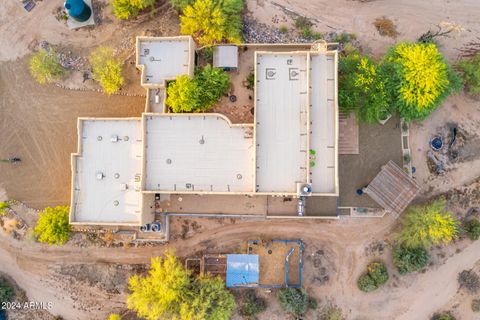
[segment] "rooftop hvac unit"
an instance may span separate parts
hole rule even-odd
[[[114,143],[118,142],[119,140],[119,139],[118,135],[112,135],[110,139],[111,142]]]
[[[103,180],[105,176],[103,173],[104,172],[100,172],[100,171],[96,173],[96,179],[99,180]]]
[[[312,192],[312,189],[311,184],[305,183],[297,183],[297,194],[299,197],[310,196],[311,196]]]

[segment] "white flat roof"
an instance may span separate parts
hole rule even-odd
[[[165,80],[174,80],[176,76],[185,74],[190,75],[193,71],[193,61],[194,54],[191,41],[191,37],[177,37],[155,38],[148,37],[144,38],[137,38],[137,65],[143,66],[142,79],[142,84],[149,84],[164,85]]]
[[[293,53],[289,54],[266,52],[256,53],[256,162],[256,188],[258,192],[275,192],[296,193],[296,182],[307,182],[306,164],[307,160],[307,117],[308,93],[307,54]]]
[[[313,192],[320,193],[332,193],[336,192],[336,167],[337,151],[336,134],[337,114],[335,106],[336,92],[335,86],[336,82],[335,67],[335,55],[311,54],[310,69],[311,92],[310,93],[310,150],[315,150],[310,165],[310,178]]]
[[[231,125],[230,121],[224,116],[217,114],[144,114],[145,138],[145,171],[144,176],[145,190],[150,191],[187,192],[214,192],[218,193],[237,192],[253,192],[253,130],[252,126]]]
[[[142,217],[140,212],[141,204],[140,179],[142,158],[141,127],[140,119],[119,120],[115,119],[79,119],[79,126],[81,137],[81,154],[73,156],[74,166],[76,171],[74,184],[73,201],[73,222],[130,223],[138,223]]]

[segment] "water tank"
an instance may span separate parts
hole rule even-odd
[[[67,10],[70,17],[79,22],[84,22],[88,20],[91,16],[92,12],[90,7],[82,0],[66,0],[65,4],[64,5],[65,9]]]

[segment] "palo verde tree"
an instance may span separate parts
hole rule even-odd
[[[51,245],[62,245],[66,243],[70,237],[71,227],[69,223],[69,206],[56,206],[55,208],[49,207],[46,208],[40,213],[38,222],[34,230],[34,234],[38,241],[43,243],[47,243]]]
[[[191,4],[184,7],[180,20],[181,33],[187,35],[192,35],[200,45],[208,45],[218,43],[223,41],[236,42],[240,42],[242,25],[241,20],[241,15],[244,5],[243,0],[197,0]],[[186,3],[179,2],[178,6],[182,6]]]
[[[386,85],[395,90],[395,95],[392,100],[397,102],[397,108],[401,116],[408,121],[419,119],[423,119],[439,106],[448,95],[461,88],[461,82],[459,76],[449,66],[439,51],[436,45],[432,43],[400,43],[389,50],[383,62],[391,73],[390,83]]]
[[[171,252],[167,252],[164,258],[152,258],[150,270],[147,276],[134,275],[129,280],[129,288],[131,292],[127,300],[128,308],[137,312],[137,315],[148,320],[167,319],[210,320],[228,320],[236,307],[233,296],[225,287],[223,282],[220,278],[202,277],[193,280],[190,274]]]
[[[113,12],[115,16],[119,19],[125,20],[136,17],[140,11],[146,8],[155,4],[156,0],[113,0],[112,2]]]
[[[52,49],[48,51],[44,49],[41,49],[31,57],[29,66],[31,74],[36,81],[41,84],[50,83],[55,81],[59,79],[66,74],[67,70],[58,62],[56,51]]]
[[[124,82],[124,79],[122,75],[122,63],[120,59],[116,58],[113,48],[105,47],[98,47],[89,55],[89,61],[91,66],[93,79],[99,82],[103,89],[108,94],[116,93],[121,87]]]
[[[458,221],[455,220],[451,213],[445,210],[445,200],[438,200],[428,205],[411,207],[407,212],[401,221],[402,225],[401,229],[396,237],[400,244],[406,247],[414,248],[423,247],[427,249],[434,245],[443,244],[447,244],[457,237],[458,233]]]

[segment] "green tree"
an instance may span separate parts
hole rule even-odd
[[[140,11],[146,8],[155,4],[156,0],[112,0],[113,11],[114,15],[119,19],[125,20],[127,19],[136,17]]]
[[[263,312],[267,309],[267,304],[265,299],[256,295],[254,290],[249,290],[244,293],[240,307],[240,314],[248,319],[256,319],[256,315]]]
[[[236,306],[233,295],[225,288],[224,280],[218,277],[205,276],[199,278],[193,283],[193,287],[189,292],[189,299],[182,304],[180,314],[180,319],[197,320],[229,320]]]
[[[14,295],[14,290],[12,286],[8,280],[3,277],[0,277],[0,303],[9,302],[11,302]]]
[[[384,64],[389,65],[388,69],[397,73],[391,80],[396,81],[389,86],[396,88],[396,96],[393,100],[397,102],[397,106],[401,116],[408,121],[416,119],[423,119],[440,105],[447,96],[453,92],[460,89],[461,85],[458,75],[451,69],[439,51],[435,44],[429,43],[400,43],[389,50],[384,60]]]
[[[193,79],[186,75],[178,76],[175,81],[170,83],[167,89],[167,98],[166,103],[175,113],[182,112],[200,112],[209,110],[221,96],[227,92],[229,85],[229,77],[226,72],[218,68],[213,68],[208,64],[204,69],[198,68]]]
[[[393,263],[401,275],[405,274],[418,271],[427,266],[430,258],[428,251],[423,247],[405,247],[400,245],[395,247],[393,251]]]
[[[359,289],[365,292],[369,292],[374,290],[385,284],[389,278],[388,271],[385,264],[382,262],[371,262],[367,267],[367,272],[360,276],[357,282],[357,285]]]
[[[386,73],[371,59],[365,56],[361,56],[358,51],[354,51],[346,55],[341,55],[339,63],[339,106],[342,111],[348,113],[355,111],[360,121],[367,122],[375,122],[394,112],[387,90],[385,77]]]
[[[309,303],[309,299],[308,295],[304,289],[292,288],[287,288],[281,290],[278,295],[278,298],[282,307],[288,312],[292,314],[296,317],[302,316],[307,310]]]
[[[403,245],[411,248],[424,247],[428,249],[431,245],[447,244],[458,236],[458,223],[453,217],[451,213],[445,210],[445,200],[438,200],[428,205],[411,207],[407,212],[402,220],[402,227],[400,231],[397,235],[397,240]]]
[[[467,221],[465,225],[465,230],[470,239],[474,240],[478,240],[480,237],[480,221],[477,219],[472,219],[468,221]]]
[[[124,82],[124,79],[122,75],[122,61],[116,58],[114,52],[113,48],[105,47],[97,47],[90,55],[89,60],[92,70],[92,74],[94,79],[99,82],[103,89],[108,94],[116,93],[121,87]]]
[[[195,80],[197,83],[201,91],[200,95],[201,99],[200,103],[205,107],[209,107],[213,105],[219,98],[227,92],[230,84],[229,81],[229,76],[226,72],[219,68],[214,68],[209,64],[202,69],[198,68],[195,76]]]
[[[152,258],[151,265],[148,275],[144,277],[137,275],[132,276],[129,280],[129,288],[131,292],[127,299],[128,308],[137,312],[138,316],[148,320],[167,319],[174,319],[180,314],[182,303],[186,303],[191,284],[190,275],[180,262],[171,252],[167,252],[164,258]]]
[[[38,222],[34,230],[34,234],[38,241],[43,243],[47,243],[51,245],[63,245],[69,240],[71,229],[69,222],[69,206],[56,206],[55,208],[49,207],[45,208],[42,213],[40,213]]]
[[[242,13],[244,9],[244,0],[216,0],[217,7],[219,7],[225,19],[224,29],[225,31],[225,39],[230,42],[236,43],[240,43],[242,40],[242,30],[243,26],[242,19]]]
[[[457,66],[461,73],[464,81],[470,94],[480,94],[480,53],[478,53],[472,57],[460,61]]]
[[[52,49],[48,51],[44,49],[41,49],[33,55],[30,60],[30,70],[31,74],[37,82],[41,84],[50,83],[55,81],[59,79],[66,74],[67,71],[58,61],[56,52]]]

